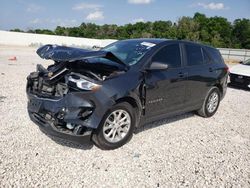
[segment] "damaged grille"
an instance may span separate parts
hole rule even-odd
[[[27,79],[28,79],[28,83],[27,88],[32,94],[35,94],[39,96],[63,96],[68,93],[68,88],[67,84],[60,82],[56,83],[52,83],[47,80],[49,79],[44,78],[38,74],[40,73],[38,72],[34,72],[30,74]]]

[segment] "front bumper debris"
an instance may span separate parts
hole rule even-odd
[[[93,92],[83,92],[79,91],[70,92],[62,96],[44,96],[33,92],[28,84],[26,89],[28,100],[28,112],[31,120],[35,123],[45,132],[51,135],[73,141],[78,143],[82,143],[90,140],[91,135],[93,130],[97,129],[106,111],[114,104],[114,100],[106,95],[103,91]]]
[[[65,133],[56,128],[56,127],[44,118],[42,117],[38,114],[29,112],[29,116],[32,121],[38,125],[41,131],[49,135],[64,139],[69,140],[76,143],[81,144],[90,142],[92,131],[87,131],[83,133],[85,134],[79,135],[75,135],[67,133]]]
[[[233,85],[240,87],[246,88],[250,89],[250,77],[248,76],[246,76],[234,74],[231,73],[230,76],[230,84]]]
[[[93,129],[89,127],[89,120],[94,110],[94,105],[89,102],[89,101],[77,98],[77,94],[69,94],[64,97],[56,99],[46,98],[40,98],[35,95],[28,93],[28,112],[31,120],[39,126],[39,128],[50,135],[62,138],[73,141],[78,143],[82,143],[90,140],[91,134]],[[68,129],[67,124],[72,125],[72,128]]]

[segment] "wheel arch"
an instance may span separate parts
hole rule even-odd
[[[140,118],[142,110],[142,107],[139,101],[134,98],[130,96],[128,96],[120,98],[115,101],[117,105],[118,102],[119,103],[126,102],[130,104],[135,111],[136,127],[139,125]]]
[[[222,88],[221,84],[218,83],[213,86],[216,87],[219,89],[220,95],[220,99],[223,95],[223,86]]]
[[[212,85],[207,92],[207,94],[204,100],[201,108],[197,110],[197,113],[201,116],[207,118],[207,117],[211,117],[217,110],[219,106],[220,100],[219,100],[216,110],[211,114],[208,114],[206,110],[206,106],[207,100],[212,90],[216,89],[218,91],[219,99],[220,99],[221,95],[220,97],[220,92],[221,92],[218,86],[215,84],[216,85]]]

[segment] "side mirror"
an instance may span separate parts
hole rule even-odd
[[[148,70],[166,70],[168,68],[168,64],[167,64],[160,62],[152,62],[149,68],[145,69]]]

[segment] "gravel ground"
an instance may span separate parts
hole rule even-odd
[[[63,140],[48,137],[40,131],[36,125],[29,120],[26,109],[26,96],[25,92],[26,76],[35,69],[35,64],[45,62],[37,56],[34,48],[0,46],[0,127],[0,187],[32,187],[37,186],[48,187],[144,187],[250,187],[250,92],[229,87],[225,97],[217,113],[209,119],[205,119],[191,113],[177,116],[146,125],[138,131],[130,142],[121,148],[111,151],[103,151],[90,144],[79,146]],[[17,61],[8,61],[10,56],[17,56]]]

